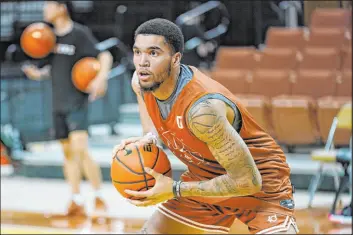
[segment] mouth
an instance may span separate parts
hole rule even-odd
[[[150,77],[151,75],[152,74],[147,71],[140,71],[139,73],[138,71],[139,78],[142,80],[148,80]]]

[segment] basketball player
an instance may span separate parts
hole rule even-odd
[[[34,66],[26,66],[22,69],[30,79],[40,80],[50,76],[52,78],[53,106],[53,115],[55,131],[55,138],[61,141],[65,157],[64,166],[64,172],[66,179],[71,186],[72,194],[72,200],[68,210],[68,215],[85,215],[83,203],[83,199],[80,194],[80,184],[83,172],[92,185],[95,191],[95,201],[96,209],[100,210],[105,208],[101,195],[100,189],[101,185],[101,170],[98,164],[95,163],[89,155],[88,148],[88,124],[87,120],[88,112],[88,100],[94,101],[97,97],[104,95],[107,85],[107,77],[112,65],[112,55],[108,52],[100,52],[95,48],[96,40],[89,29],[73,21],[70,16],[71,5],[69,1],[46,1],[44,5],[44,19],[48,22],[53,24],[55,33],[57,37],[57,45],[53,52],[47,59],[42,61],[43,66],[40,70]],[[88,89],[89,95],[81,92],[74,87],[71,78],[71,71],[75,63],[83,57],[97,57],[101,65],[101,69],[96,78],[93,80]]]
[[[140,192],[125,190],[128,194],[145,199],[128,201],[137,206],[148,206],[161,203],[158,209],[144,225],[141,233],[153,234],[176,233],[184,234],[227,233],[236,218],[246,224],[251,233],[285,233],[294,234],[298,232],[294,216],[293,189],[290,180],[290,172],[284,153],[274,140],[257,124],[249,113],[233,94],[220,84],[203,74],[194,67],[180,64],[183,52],[183,36],[179,28],[173,23],[164,19],[154,19],[141,24],[135,32],[135,42],[133,47],[135,71],[132,80],[132,86],[137,95],[143,129],[146,134],[142,137],[136,137],[124,140],[114,148],[114,154],[128,144],[135,143],[141,144],[156,143],[158,136],[180,160],[186,164],[189,170],[181,176],[181,181],[175,182],[170,178],[147,168],[144,170],[156,178],[156,185],[148,191]]]

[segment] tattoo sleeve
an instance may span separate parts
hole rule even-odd
[[[202,141],[206,143],[213,155],[220,164],[226,170],[227,174],[216,177],[211,180],[195,182],[183,182],[181,185],[181,196],[202,196],[219,197],[242,196],[254,194],[261,189],[261,176],[254,161],[250,152],[245,143],[226,118],[226,106],[224,102],[214,99],[209,99],[196,105],[189,110],[187,122],[189,128],[194,135]]]

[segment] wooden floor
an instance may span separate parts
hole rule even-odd
[[[53,233],[59,234],[68,233],[116,233],[121,234],[138,232],[144,221],[144,219],[121,219],[105,217],[96,219],[88,218],[68,218],[59,214],[55,215],[36,213],[13,211],[1,211],[1,234],[44,234]],[[313,209],[306,209],[298,210],[296,214],[298,226],[300,230],[300,234],[351,234],[353,229],[349,226],[337,225],[328,221],[327,217],[328,209],[318,208]],[[244,234],[248,233],[246,227],[238,222],[236,222],[232,227],[231,234]]]
[[[101,194],[108,208],[103,218],[95,219],[89,218],[69,218],[62,216],[66,211],[71,198],[70,188],[64,180],[52,179],[44,179],[21,177],[11,177],[7,178],[1,177],[1,234],[67,234],[110,233],[121,234],[134,233],[138,232],[145,220],[149,218],[157,208],[155,207],[136,207],[129,203],[112,187],[111,182],[103,182],[101,189]],[[328,221],[328,213],[334,198],[334,194],[326,192],[318,192],[315,197],[313,204],[313,209],[307,209],[308,195],[307,191],[298,190],[294,195],[294,199],[296,206],[296,217],[298,226],[301,234],[351,234],[352,231],[351,226],[344,226],[336,225]],[[86,211],[88,215],[93,215],[94,195],[90,183],[84,180],[81,184],[81,192],[84,199]],[[248,234],[246,226],[242,224],[238,221],[231,227],[231,234]],[[346,205],[352,200],[348,195],[343,195],[341,204]]]

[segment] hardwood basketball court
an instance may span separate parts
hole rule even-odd
[[[1,234],[42,234],[113,233],[120,234],[137,233],[145,221],[154,211],[156,207],[142,208],[138,208],[131,205],[123,198],[118,194],[114,188],[109,182],[105,182],[102,189],[103,196],[109,207],[107,213],[97,217],[93,217],[90,206],[92,202],[92,193],[90,187],[86,181],[82,185],[82,193],[85,197],[85,203],[88,215],[87,217],[69,218],[64,215],[69,198],[69,188],[63,180],[54,179],[39,179],[20,177],[15,177],[11,178],[2,178],[1,183]],[[319,192],[315,198],[314,204],[312,209],[306,209],[308,195],[306,191],[300,191],[295,193],[295,200],[297,207],[297,223],[300,230],[300,234],[351,234],[352,231],[351,226],[334,224],[327,220],[328,214],[334,195],[331,193]],[[246,234],[248,232],[245,226],[237,221],[232,228],[232,234]],[[348,195],[343,195],[342,200],[343,205],[351,200]]]

